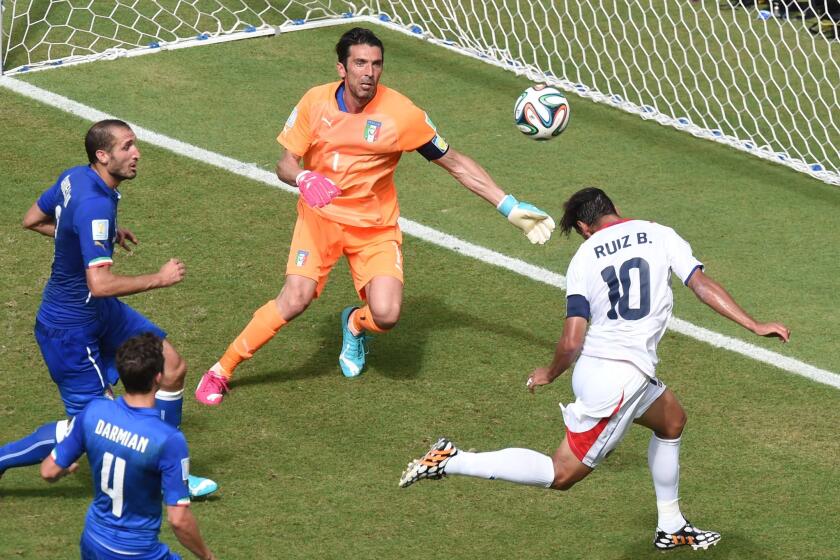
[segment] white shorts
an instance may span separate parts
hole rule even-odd
[[[667,388],[657,377],[648,377],[630,362],[586,356],[580,356],[573,371],[572,386],[577,400],[566,407],[560,404],[567,429],[567,439],[573,453],[585,465],[594,468],[616,447],[626,434],[635,419],[643,415]]]

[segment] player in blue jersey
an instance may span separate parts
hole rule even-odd
[[[180,425],[186,367],[184,360],[166,339],[166,333],[116,297],[174,285],[184,279],[185,267],[179,259],[170,259],[157,273],[134,276],[117,275],[112,270],[114,246],[118,244],[129,251],[129,242],[136,244],[138,239],[130,230],[117,226],[117,206],[121,196],[117,188],[121,182],[135,177],[140,154],[133,131],[124,121],[105,120],[94,124],[86,134],[85,143],[89,164],[71,168],[61,173],[56,183],[42,194],[23,217],[24,227],[55,239],[55,254],[50,277],[45,287],[35,326],[35,336],[51,376],[59,389],[68,417],[76,416],[92,399],[111,394],[111,386],[119,379],[114,364],[115,350],[129,337],[145,332],[151,332],[162,338],[165,366],[155,405],[164,420],[176,428]],[[25,438],[0,447],[0,476],[6,469],[39,463],[62,438],[68,424],[64,421],[47,423]],[[215,482],[199,477],[190,477],[190,489],[193,496],[208,495],[217,488]]]
[[[82,560],[172,560],[181,558],[158,540],[162,517],[161,496],[167,507],[167,517],[178,540],[199,558],[209,560],[215,558],[201,537],[196,520],[189,508],[190,500],[187,485],[189,458],[186,439],[178,429],[161,420],[155,406],[155,395],[162,382],[164,362],[162,341],[151,332],[128,339],[116,352],[116,366],[126,394],[116,400],[94,399],[72,419],[66,435],[41,464],[41,476],[51,483],[72,471],[76,460],[85,452],[90,464],[95,497],[88,511],[80,543]]]

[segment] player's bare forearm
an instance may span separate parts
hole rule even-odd
[[[25,215],[22,222],[23,227],[49,237],[54,237],[56,224],[54,217],[44,213],[36,203],[33,203]]]
[[[95,297],[116,297],[130,295],[173,285],[181,281],[185,275],[185,265],[178,259],[170,259],[157,273],[134,276],[125,276],[113,274],[109,265],[90,268],[86,270],[86,280],[91,293]]]
[[[504,191],[498,186],[486,170],[479,164],[469,157],[451,148],[446,154],[434,162],[447,171],[461,184],[469,190],[497,207],[505,195]]]
[[[790,334],[789,329],[780,323],[759,323],[748,314],[734,299],[723,286],[705,274],[701,270],[697,270],[689,281],[688,286],[700,300],[721,315],[735,322],[750,331],[760,336],[775,336],[787,342]]]
[[[188,506],[167,506],[167,516],[174,533],[181,544],[189,550],[197,557],[203,560],[213,560],[215,557],[208,547],[204,542],[199,530],[197,521]]]
[[[51,453],[42,462],[40,466],[40,474],[43,479],[49,483],[53,483],[65,476],[74,472],[78,468],[78,464],[74,463],[68,468],[64,468],[57,464]]]
[[[275,171],[278,179],[287,184],[294,186],[296,183],[296,177],[301,172],[300,161],[301,157],[293,154],[286,149],[281,155],[277,163]]]
[[[549,384],[571,367],[580,354],[589,322],[584,317],[568,317],[564,324],[563,333],[555,348],[554,356],[549,366],[535,369],[528,378],[526,385],[532,393],[537,386]]]

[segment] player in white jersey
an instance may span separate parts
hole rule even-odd
[[[441,437],[423,458],[412,461],[399,480],[402,488],[422,479],[438,479],[454,474],[567,490],[587,476],[619,443],[634,422],[653,431],[647,454],[657,499],[658,523],[654,538],[655,548],[665,550],[686,546],[705,549],[721,540],[720,533],[696,528],[683,517],[678,502],[680,439],[687,417],[675,395],[655,376],[656,348],[671,315],[673,300],[670,284],[672,272],[713,310],[760,336],[777,337],[787,343],[791,332],[781,323],[758,323],[741,308],[722,286],[703,273],[703,265],[693,256],[690,246],[673,229],[650,222],[622,219],[608,196],[601,189],[589,188],[577,192],[565,203],[561,229],[566,235],[575,229],[585,240],[569,264],[567,276],[567,317],[551,365],[533,370],[525,384],[532,393],[537,386],[549,384],[576,362],[572,382],[576,402],[562,408],[567,431],[553,458],[529,449],[510,448],[486,453],[466,452],[455,447],[450,440]]]

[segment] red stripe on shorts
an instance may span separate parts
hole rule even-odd
[[[623,402],[623,393],[621,400],[610,416],[603,418],[592,428],[584,432],[573,432],[567,429],[567,440],[570,447],[575,456],[582,462],[584,458],[593,446],[611,418],[618,412]]]

